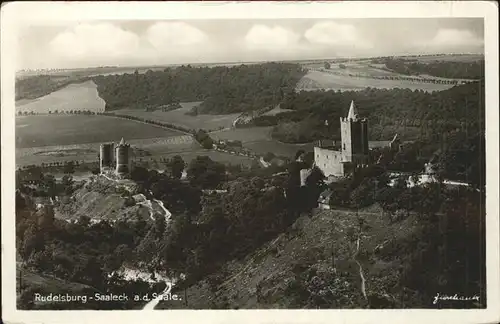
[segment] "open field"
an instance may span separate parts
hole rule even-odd
[[[240,113],[224,115],[202,115],[194,116],[186,115],[192,108],[200,104],[200,102],[189,102],[187,103],[181,103],[182,108],[165,112],[159,111],[161,110],[149,112],[141,110],[123,109],[124,110],[111,111],[119,114],[133,116],[159,121],[161,121],[191,129],[196,129],[215,130],[221,128],[226,128],[231,127],[234,120],[240,115]]]
[[[236,140],[240,141],[244,144],[250,142],[263,141],[272,139],[270,134],[273,127],[271,126],[264,127],[257,127],[237,128],[215,132],[214,132],[209,135],[215,140]]]
[[[299,91],[330,90],[353,91],[357,91],[362,90],[368,87],[383,89],[388,89],[399,88],[403,89],[407,88],[413,90],[417,90],[417,89],[429,92],[446,90],[454,85],[448,84],[439,84],[415,82],[404,80],[387,80],[362,77],[357,77],[346,75],[338,75],[325,72],[315,71],[310,71],[298,82],[296,89]]]
[[[449,55],[440,55],[418,56],[412,56],[404,57],[404,59],[415,59],[423,63],[435,61],[456,62],[472,62],[482,60],[484,60],[484,55],[480,54],[461,54],[463,55],[455,54]]]
[[[56,145],[61,145],[93,143],[112,141],[118,141],[123,137],[127,140],[133,139],[162,138],[177,136],[181,135],[181,133],[146,124],[124,119],[104,116],[88,115],[42,115],[40,116],[20,116],[16,117],[16,148],[23,148]]]
[[[263,141],[253,142],[244,144],[244,146],[253,152],[259,155],[264,155],[269,152],[273,153],[277,156],[287,157],[293,159],[295,155],[298,150],[312,151],[314,144],[312,143],[298,144],[284,143],[274,140]]]
[[[276,115],[280,113],[289,112],[293,111],[294,110],[287,109],[283,109],[278,106],[263,114],[265,116],[272,116]]]
[[[53,112],[57,110],[60,112],[75,110],[89,110],[95,112],[100,112],[104,111],[105,104],[104,100],[99,97],[97,92],[95,83],[91,81],[89,81],[82,83],[72,84],[57,91],[53,92],[48,95],[36,99],[30,100],[25,99],[16,102],[16,112],[31,112],[31,111],[42,114],[43,113]]]
[[[300,149],[307,150],[312,150],[313,145],[312,143],[304,144],[296,144],[282,143],[272,138],[270,134],[273,127],[269,126],[270,127],[259,127],[241,128],[212,133],[211,137],[217,140],[237,140],[241,141],[244,147],[259,155],[264,155],[269,152],[271,152],[277,155],[292,158],[294,157],[296,152]]]

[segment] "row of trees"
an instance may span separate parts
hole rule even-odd
[[[81,109],[82,110],[63,110],[59,111],[57,109],[53,111],[49,110],[47,111],[49,112],[26,111],[22,111],[15,113],[19,116],[38,115],[46,114],[53,115],[69,114],[88,115],[94,115],[98,114],[98,113],[94,111]]]
[[[168,68],[163,71],[149,71],[143,75],[138,73],[118,75],[98,76],[93,78],[100,96],[106,103],[106,111],[125,108],[158,107],[179,101],[204,101],[197,109],[197,113],[212,114],[223,114],[254,110],[279,103],[283,93],[292,91],[298,81],[306,72],[298,64],[282,63],[264,63],[264,64],[210,67],[198,67],[184,66],[173,68]]]
[[[120,114],[115,112],[98,112],[97,115],[122,118],[146,123],[150,124],[164,127],[181,131],[186,133],[195,134],[196,130],[190,129],[179,125],[168,123],[163,121],[159,121],[141,117],[128,115],[124,114]]]

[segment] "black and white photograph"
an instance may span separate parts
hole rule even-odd
[[[301,310],[461,310],[490,312],[484,323],[498,321],[498,159],[498,133],[498,14],[493,3],[460,1],[411,17],[395,2],[365,3],[367,11],[352,13],[358,5],[350,3],[329,3],[331,16],[317,8],[315,16],[305,13],[316,4],[288,3],[294,14],[287,14],[287,4],[267,3],[278,11],[260,15],[257,4],[163,3],[165,18],[148,4],[115,3],[125,14],[92,4],[96,14],[79,16],[78,3],[70,4],[51,19],[12,6],[12,12],[24,11],[13,28],[2,28],[2,39],[12,40],[13,47],[2,44],[2,233],[9,232],[9,242],[2,240],[2,269],[8,265],[11,291],[6,295],[16,312],[72,311],[207,310]],[[317,323],[308,315],[287,315],[305,323]],[[173,12],[182,5],[194,8],[177,16]],[[2,20],[9,18],[9,5],[2,7]],[[226,7],[239,10],[235,17],[224,13]],[[138,7],[154,14],[141,16]]]

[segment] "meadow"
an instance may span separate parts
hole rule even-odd
[[[89,110],[95,112],[103,112],[105,107],[105,101],[98,96],[95,83],[91,81],[75,84],[71,84],[57,91],[55,91],[45,96],[35,99],[26,99],[16,102],[16,113],[33,112],[40,114],[45,114],[56,111],[61,112],[80,110]]]
[[[377,79],[365,77],[357,77],[346,75],[331,74],[326,72],[316,71],[310,71],[298,82],[296,89],[300,91],[330,90],[351,91],[359,91],[368,87],[372,88],[387,89],[392,89],[397,88],[415,90],[422,90],[427,92],[440,91],[451,88],[454,85],[448,84],[439,84],[415,82],[404,80],[391,80]]]
[[[154,111],[148,111],[129,109],[125,109],[113,111],[121,115],[127,115],[164,122],[177,125],[191,129],[195,129],[216,130],[222,128],[228,128],[232,126],[234,120],[240,115],[239,113],[223,115],[198,115],[196,116],[186,115],[192,108],[197,106],[202,102],[190,102],[186,103],[181,103],[182,108],[164,112],[160,110]]]
[[[270,127],[255,127],[239,128],[235,128],[228,130],[217,131],[209,134],[215,140],[237,140],[242,142],[243,144],[251,142],[260,141],[271,140],[271,131],[273,127],[269,126]]]
[[[283,109],[279,107],[279,105],[275,107],[272,110],[268,111],[262,115],[267,116],[272,116],[276,115],[280,113],[290,112],[294,110],[287,109]]]
[[[97,115],[41,115],[37,116],[16,116],[16,148],[22,148],[57,145],[63,145],[106,142],[109,141],[118,141],[123,137],[127,140],[134,139],[161,138],[184,135],[173,130],[169,130],[155,126],[124,119]]]
[[[211,133],[210,136],[216,140],[237,140],[241,141],[244,147],[259,155],[264,155],[269,152],[275,153],[275,155],[292,158],[294,157],[296,152],[300,149],[307,150],[312,150],[313,144],[295,144],[283,143],[276,140],[272,139],[271,134],[272,126],[267,127],[256,127],[240,128]]]

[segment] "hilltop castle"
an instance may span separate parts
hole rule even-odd
[[[339,148],[335,143],[324,146],[322,140],[314,149],[314,163],[323,173],[327,177],[333,176],[336,177],[342,177],[352,172],[356,168],[365,166],[368,162],[369,147],[368,144],[368,124],[366,119],[360,119],[357,110],[356,106],[352,100],[347,118],[340,118],[341,132],[341,142]]]
[[[100,170],[101,174],[112,174],[117,176],[121,178],[127,178],[130,174],[131,169],[130,154],[130,145],[125,142],[123,138],[122,138],[119,144],[115,147],[115,143],[108,143],[100,145],[100,154],[99,158],[100,162]]]

